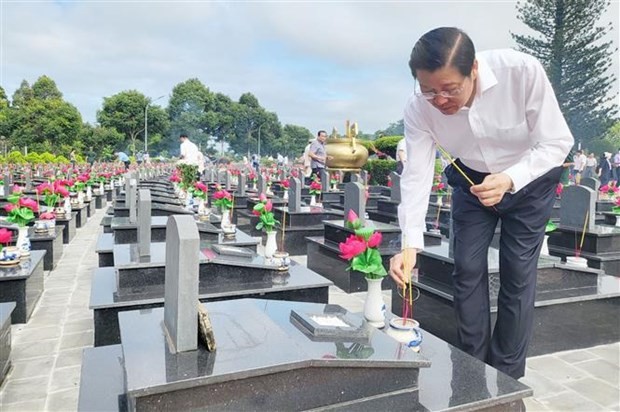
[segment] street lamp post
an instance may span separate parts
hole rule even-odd
[[[162,95],[151,102],[147,102],[147,103],[145,107],[145,114],[144,135],[144,154],[148,153],[148,108],[150,104],[166,96]]]
[[[263,125],[267,123],[268,122],[265,122],[261,124],[258,129],[258,142],[257,155],[260,162],[260,151],[261,133],[261,129]]]

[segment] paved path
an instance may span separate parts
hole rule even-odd
[[[19,411],[75,411],[77,407],[82,349],[93,345],[92,313],[88,308],[92,272],[97,267],[96,244],[100,231],[99,223],[105,212],[101,208],[77,234],[70,245],[65,245],[64,254],[56,269],[45,276],[45,291],[28,324],[12,326],[13,339],[12,352],[13,368],[0,389],[0,412]],[[526,375],[523,381],[534,388],[535,396],[526,400],[527,411],[620,411],[620,396],[619,363],[620,343],[580,350],[569,351],[528,359]],[[360,312],[363,307],[364,293],[348,294],[333,286],[330,290],[330,303],[340,304],[350,310]],[[389,293],[385,293],[385,299],[389,306]],[[297,260],[305,264],[305,257]]]

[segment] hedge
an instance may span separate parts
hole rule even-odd
[[[369,160],[363,168],[365,170],[370,174],[370,184],[375,185],[380,185],[387,186],[388,177],[391,172],[396,170],[397,161],[391,160],[384,160],[378,159],[376,160]]]
[[[398,144],[400,140],[404,138],[403,136],[384,136],[374,141],[374,146],[381,152],[385,153],[394,159],[397,159],[396,154],[396,149]]]

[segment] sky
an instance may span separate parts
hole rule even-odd
[[[282,124],[295,124],[314,131],[336,127],[342,133],[346,119],[358,122],[361,132],[373,133],[402,118],[403,106],[414,85],[407,63],[413,45],[423,33],[440,26],[458,26],[469,34],[478,50],[515,47],[509,32],[528,33],[529,29],[517,19],[516,1],[256,1],[66,1],[0,0],[0,84],[10,97],[24,78],[31,84],[44,74],[52,78],[66,99],[79,109],[85,121],[94,123],[104,98],[133,88],[154,99],[163,95],[155,104],[165,106],[174,86],[191,78],[198,78],[213,92],[223,93],[236,100],[245,92],[252,92],[266,110],[277,113]],[[611,38],[618,47],[619,2],[614,0],[602,20],[613,24]],[[614,72],[618,73],[618,54],[616,50]]]

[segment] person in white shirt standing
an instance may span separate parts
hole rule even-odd
[[[574,157],[574,164],[573,169],[575,184],[579,185],[585,168],[587,159],[585,155],[582,150],[578,150]]]
[[[420,87],[409,98],[404,112],[405,135],[408,152],[408,164],[401,179],[402,202],[399,207],[399,222],[403,236],[403,252],[394,256],[390,263],[390,274],[399,285],[407,281],[416,260],[416,253],[423,248],[423,234],[434,170],[435,150],[440,148],[458,158],[445,171],[453,190],[452,213],[454,244],[454,302],[458,343],[461,349],[517,379],[524,375],[526,354],[532,331],[538,259],[546,225],[550,216],[564,160],[573,144],[573,139],[542,66],[534,57],[512,50],[497,50],[477,54],[470,38],[461,29],[444,27],[427,32],[414,46],[409,63],[411,71]],[[500,272],[497,319],[493,331],[491,327],[487,254],[497,223],[501,217],[501,231],[499,256]],[[473,186],[457,171],[457,166],[474,182]]]
[[[396,153],[397,167],[396,172],[401,176],[407,162],[407,154],[406,139],[402,138],[397,144]]]
[[[183,133],[179,135],[180,143],[180,163],[188,164],[197,166],[199,175],[204,171],[204,156],[195,144],[189,140],[187,134]]]

